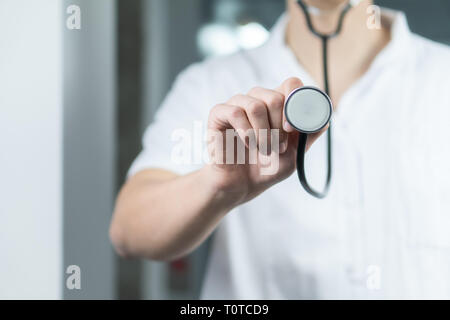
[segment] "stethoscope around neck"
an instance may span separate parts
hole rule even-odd
[[[342,28],[343,20],[347,12],[354,6],[358,4],[361,0],[350,0],[343,8],[339,17],[337,26],[334,32],[326,34],[317,31],[314,27],[311,18],[311,13],[321,12],[318,8],[309,7],[301,0],[297,0],[298,3],[305,15],[308,28],[313,34],[321,39],[322,43],[323,76],[324,80],[324,92],[318,88],[305,86],[295,90],[290,94],[286,100],[284,109],[286,118],[290,125],[300,132],[299,137],[297,156],[297,171],[300,182],[304,189],[311,195],[320,199],[325,198],[328,193],[330,185],[332,173],[332,147],[331,126],[330,122],[333,110],[333,106],[330,97],[329,99],[330,91],[328,77],[328,40],[340,34]],[[320,192],[313,189],[309,184],[306,178],[305,171],[305,160],[306,144],[308,135],[322,130],[329,124],[327,132],[327,175],[324,189]]]

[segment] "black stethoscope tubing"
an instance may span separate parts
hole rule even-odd
[[[327,132],[327,176],[325,186],[322,192],[314,190],[309,184],[306,178],[305,171],[305,159],[306,145],[308,134],[301,132],[299,134],[299,138],[297,154],[297,171],[298,177],[302,186],[309,194],[317,198],[321,199],[325,198],[328,193],[330,185],[332,173],[332,147],[331,122]],[[349,3],[344,7],[340,15],[335,32],[328,34],[324,34],[319,32],[314,28],[308,8],[302,0],[297,0],[305,15],[308,29],[316,36],[322,40],[322,52],[323,68],[324,88],[325,92],[329,97],[330,93],[328,71],[328,40],[338,35],[341,31],[344,17],[351,8],[353,6]]]

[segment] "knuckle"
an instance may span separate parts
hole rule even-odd
[[[247,107],[247,110],[251,115],[256,116],[261,116],[265,114],[266,112],[266,106],[261,102],[257,101],[253,101],[249,103]]]
[[[243,115],[243,110],[241,108],[237,107],[230,107],[229,112],[230,117],[234,119],[237,119],[242,117]]]
[[[232,97],[229,101],[230,104],[233,104],[233,102],[235,103],[237,101],[243,100],[241,99],[245,97],[245,95],[240,93],[241,94],[237,94]]]
[[[257,94],[263,90],[263,88],[259,87],[253,87],[249,92],[249,94]]]
[[[218,105],[213,106],[210,110],[208,117],[208,125],[209,125],[214,122],[214,119],[218,118],[220,113],[220,110],[223,106],[220,104],[216,104]]]
[[[208,121],[210,121],[214,119],[218,119],[222,117],[223,117],[224,111],[227,107],[227,105],[223,104],[218,104],[211,108],[208,119]]]
[[[219,111],[221,110],[219,109],[221,109],[225,106],[222,104],[218,104],[216,105],[211,109],[210,113],[215,113]]]
[[[276,109],[282,109],[283,107],[284,102],[284,98],[282,94],[278,93],[273,93],[270,97],[268,101],[270,107]]]
[[[214,118],[218,111],[219,105],[216,105],[214,106],[210,109],[209,114],[208,121],[210,121]]]

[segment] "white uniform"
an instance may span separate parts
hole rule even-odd
[[[226,216],[215,233],[202,298],[260,299],[309,298],[327,299],[332,298],[450,298],[450,48],[412,34],[402,13],[384,10],[383,14],[391,23],[391,42],[376,58],[365,75],[346,91],[332,120],[333,140],[333,177],[329,195],[323,200],[314,199],[301,188],[296,173],[251,201],[235,209]],[[189,163],[181,164],[174,161],[180,142],[176,140],[181,127],[193,132],[195,120],[206,122],[210,108],[238,93],[244,93],[256,85],[273,89],[289,77],[297,76],[307,85],[316,85],[285,44],[284,37],[287,19],[284,15],[275,26],[268,42],[259,48],[193,65],[181,74],[144,136],[144,148],[130,170],[130,175],[140,170],[153,167],[166,169],[183,174],[202,167],[194,152]],[[324,134],[307,154],[306,172],[311,183],[319,189],[325,178],[326,139]]]

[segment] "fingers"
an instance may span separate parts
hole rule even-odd
[[[261,100],[247,95],[236,95],[230,99],[227,103],[235,106],[239,106],[244,109],[247,117],[250,123],[254,130],[256,138],[257,138],[258,148],[266,153],[270,153],[271,147],[271,136],[270,131],[271,127],[269,121],[268,108],[265,103]]]
[[[285,99],[287,99],[291,92],[296,89],[302,87],[303,85],[302,81],[298,78],[292,77],[294,78],[290,78],[283,82],[283,83],[280,87],[276,88],[276,90],[284,95]],[[289,132],[294,132],[295,130],[287,121],[283,111],[282,116],[283,114],[283,128],[286,132],[291,133]]]
[[[245,111],[241,108],[236,106],[224,104],[219,104],[214,107],[211,111],[209,116],[208,125],[208,129],[223,131],[227,129],[235,129],[243,143],[246,144],[246,135],[252,127],[248,119]]]
[[[229,129],[235,129],[243,142],[248,146],[247,141],[250,131],[253,137],[252,140],[256,140],[259,150],[265,153],[270,154],[272,150],[272,137],[277,137],[272,131],[272,129],[279,129],[279,144],[278,148],[274,145],[275,152],[283,153],[288,149],[289,134],[295,131],[293,127],[289,125],[285,118],[284,109],[285,100],[293,90],[303,86],[302,80],[296,78],[290,78],[283,82],[281,86],[273,90],[258,87],[251,89],[247,95],[236,95],[224,104],[218,105],[211,110],[209,121],[209,128],[222,131]]]
[[[284,99],[284,95],[277,91],[263,88],[259,87],[255,87],[249,91],[248,95],[251,97],[256,98],[263,101],[267,107],[270,126],[271,129],[279,129],[279,147],[280,153],[284,153],[287,148],[287,135],[283,128],[283,115]],[[272,138],[274,137],[272,134]]]
[[[285,97],[287,98],[292,91],[303,86],[303,83],[299,78],[293,77],[284,81],[281,86],[276,89],[278,91],[284,94]]]

